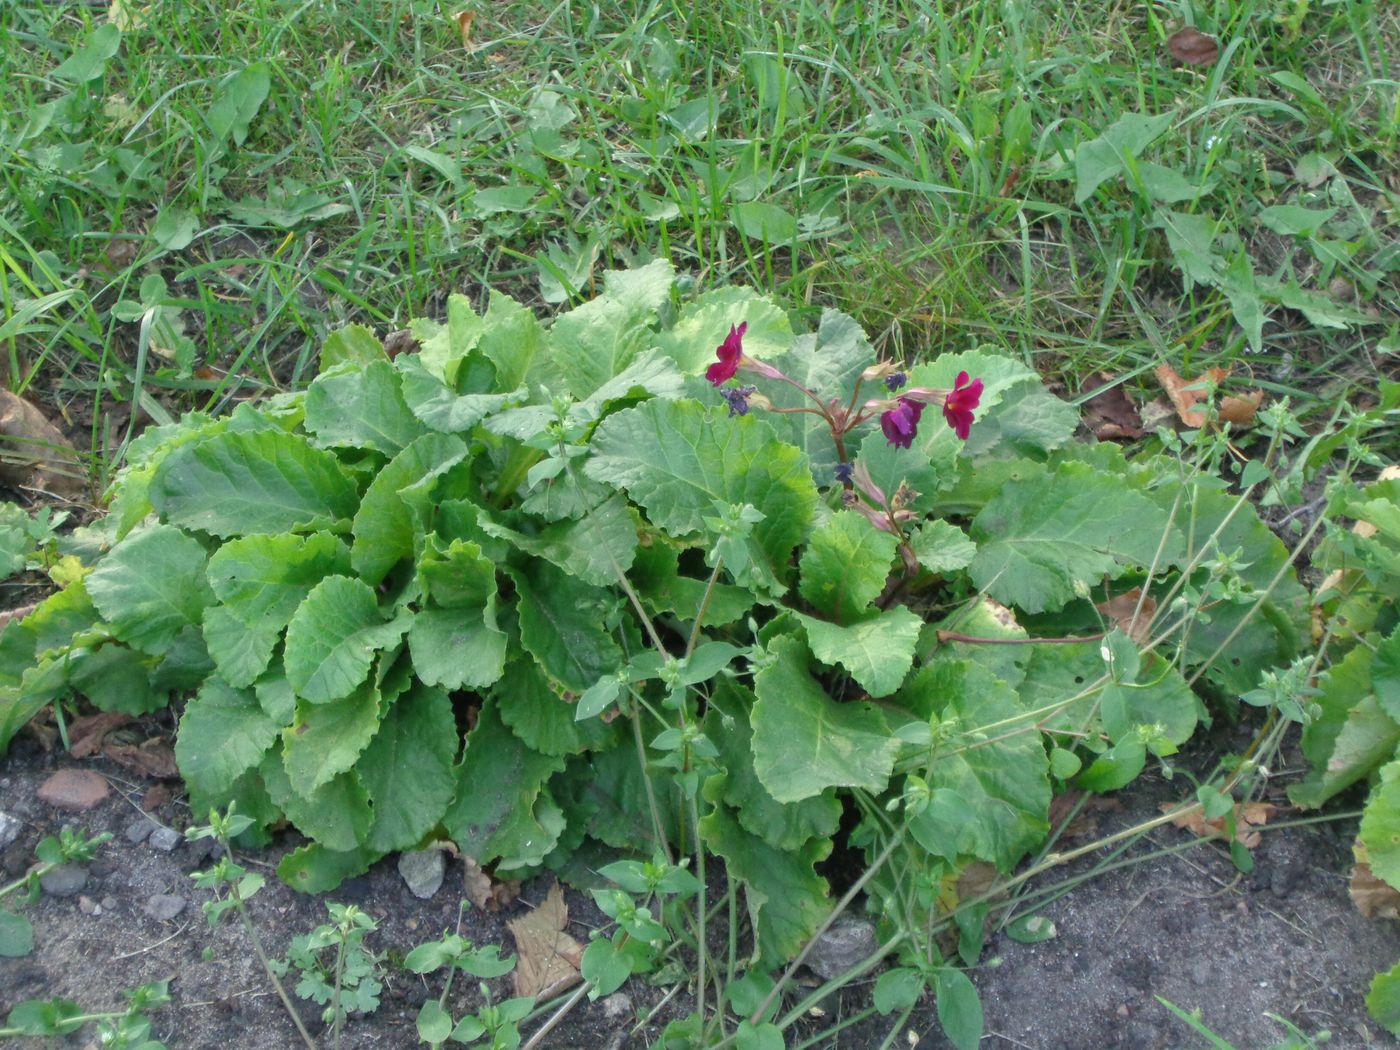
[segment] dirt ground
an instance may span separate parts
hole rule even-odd
[[[987,1014],[983,1046],[1060,1050],[1195,1048],[1210,1045],[1156,1003],[1155,995],[1201,1013],[1206,1023],[1241,1050],[1274,1046],[1286,1033],[1265,1014],[1285,1016],[1311,1036],[1326,1028],[1337,1050],[1397,1044],[1366,1017],[1363,997],[1371,976],[1400,958],[1400,925],[1363,919],[1348,899],[1346,874],[1355,822],[1342,820],[1263,832],[1252,875],[1241,876],[1215,844],[1144,860],[1089,879],[1042,909],[1058,930],[1054,938],[1031,946],[993,935],[974,976]],[[70,897],[44,896],[27,910],[35,928],[36,951],[28,958],[0,960],[0,1018],[20,999],[65,996],[89,1008],[116,1008],[122,988],[170,977],[173,1003],[153,1013],[153,1034],[174,1050],[280,1050],[301,1045],[236,922],[210,930],[198,904],[207,897],[187,877],[210,862],[202,844],[182,843],[169,852],[132,840],[145,822],[140,802],[151,785],[101,758],[78,763],[22,735],[0,765],[0,809],[24,822],[20,836],[1,858],[8,878],[24,874],[38,839],[68,823],[115,836],[88,867],[86,886]],[[428,901],[410,896],[391,858],[345,884],[328,899],[356,903],[380,922],[367,945],[394,958],[454,927],[461,892],[461,865],[451,865],[444,886]],[[667,991],[635,981],[609,1002],[583,1003],[541,1043],[545,1047],[611,1050],[651,1046],[686,1000],[678,995],[647,1023],[640,1023]],[[439,994],[441,976],[418,977],[388,965],[379,1011],[350,1021],[342,1045],[349,1050],[419,1046],[413,1022],[423,998]],[[293,841],[289,840],[239,860],[270,877],[250,908],[271,953],[284,954],[288,939],[326,920],[324,901],[292,892],[270,870]],[[1120,795],[1121,809],[1098,810],[1077,845],[1154,816],[1160,803],[1186,792],[1185,780],[1148,775]],[[77,765],[101,772],[114,791],[84,814],[59,811],[38,798],[39,787],[56,770]],[[512,944],[504,922],[541,901],[548,887],[539,880],[500,915],[469,911],[462,932],[478,944]],[[927,1003],[889,1046],[929,1050],[948,1046]],[[890,1035],[889,1018],[852,1027],[816,1046],[874,1050]],[[586,898],[570,892],[570,932],[581,942],[603,917]],[[458,979],[448,1003],[455,1017],[479,1003],[474,979]],[[1183,842],[1189,833],[1166,826],[1134,848],[1141,854]],[[189,815],[175,798],[149,815],[161,824],[184,827]],[[147,910],[160,894],[189,902],[173,919],[156,919]],[[850,990],[827,1013],[828,1022],[861,1005],[869,987]],[[1095,855],[1051,875],[1052,882],[1092,869]],[[319,1038],[318,1007],[303,1002],[303,1015]],[[511,994],[505,977],[492,984],[497,999]],[[86,1046],[91,1029],[64,1045]]]

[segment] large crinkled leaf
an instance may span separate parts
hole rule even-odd
[[[324,703],[345,697],[365,680],[376,652],[395,644],[409,627],[409,617],[402,615],[386,623],[372,588],[359,580],[343,576],[331,576],[315,586],[293,616],[287,630],[284,662],[288,679],[300,698],[312,703]]]
[[[771,363],[794,381],[812,391],[824,402],[834,398],[845,404],[862,372],[875,362],[875,351],[857,321],[842,312],[828,308],[823,311],[816,333],[797,337],[789,352]],[[837,461],[837,453],[828,424],[817,415],[802,413],[772,416],[772,424],[780,435],[807,454],[814,470],[826,478]],[[812,401],[800,391],[786,384],[769,382],[762,385],[761,390],[776,406],[788,409],[813,407]],[[878,383],[862,387],[863,397],[878,398],[887,392]],[[860,430],[846,438],[850,451]],[[864,426],[874,429],[873,421]]]
[[[860,514],[844,511],[833,515],[813,532],[801,556],[799,589],[801,596],[823,614],[838,623],[849,623],[860,618],[884,589],[898,542],[892,534],[877,529]]]
[[[684,620],[693,620],[707,595],[707,580],[681,575],[679,565],[680,546],[661,534],[651,533],[639,547],[629,578],[645,604],[654,612],[674,612]],[[722,627],[736,621],[754,605],[755,597],[751,590],[728,584],[716,584],[709,592],[704,621],[706,627]]]
[[[369,847],[361,847],[345,850],[332,850],[316,842],[310,842],[287,853],[277,865],[277,875],[289,886],[303,893],[327,893],[334,890],[347,879],[363,874],[383,854]]]
[[[682,308],[673,326],[658,336],[657,344],[687,374],[701,374],[716,358],[716,350],[727,336],[731,327],[743,323],[748,325],[743,340],[745,355],[758,360],[772,360],[787,352],[792,345],[794,337],[785,311],[769,299],[748,288],[724,287],[703,293]]]
[[[787,851],[797,850],[811,839],[828,839],[836,833],[842,810],[833,787],[799,802],[784,804],[776,801],[759,780],[754,770],[749,713],[755,700],[751,692],[724,679],[718,679],[714,688],[713,700],[706,717],[706,734],[719,750],[722,772],[710,777],[705,783],[705,797],[710,801],[727,805],[746,831],[761,838],[772,848]]]
[[[1358,646],[1321,675],[1318,682],[1319,694],[1314,698],[1321,712],[1303,731],[1302,748],[1311,768],[1307,778],[1289,789],[1289,799],[1300,806],[1316,807],[1365,776],[1392,756],[1400,739],[1400,725],[1390,717],[1375,696],[1371,682],[1372,652],[1364,646]]]
[[[375,735],[355,766],[372,802],[374,819],[366,844],[382,852],[412,848],[442,819],[457,787],[452,768],[460,744],[451,702],[444,690],[417,685],[394,701],[384,716]]]
[[[609,403],[642,393],[664,398],[680,397],[685,384],[673,361],[654,348],[640,353],[618,374],[603,384],[570,412],[595,418]]]
[[[151,484],[150,497],[155,508],[168,523],[225,537],[261,533],[307,532],[329,529],[341,532],[359,502],[356,486],[331,452],[313,447],[303,438],[277,429],[254,432],[227,432],[178,448],[162,461]]]
[[[1187,487],[1176,520],[1185,539],[1187,559],[1202,551],[1207,561],[1224,556],[1235,556],[1236,571],[1243,586],[1231,600],[1212,602],[1208,617],[1196,618],[1186,639],[1188,662],[1195,666],[1215,655],[1215,661],[1206,671],[1206,679],[1227,693],[1238,695],[1255,687],[1262,671],[1289,663],[1301,650],[1310,628],[1309,595],[1291,570],[1284,573],[1257,611],[1255,607],[1275,575],[1289,563],[1289,550],[1260,519],[1251,503],[1199,480]],[[1160,507],[1169,508],[1176,498],[1166,485],[1153,494]],[[1195,574],[1199,586],[1204,586],[1211,570],[1203,565]],[[1222,653],[1219,646],[1229,638],[1228,646]]]
[[[930,408],[923,417],[919,431],[908,450],[894,445],[878,430],[868,434],[860,444],[856,464],[891,504],[899,494],[902,506],[926,513],[935,506],[937,494],[957,478],[957,459],[963,444],[940,423],[935,427]],[[944,438],[944,433],[953,436],[951,441]]]
[[[830,787],[857,787],[878,793],[886,787],[899,746],[878,707],[864,700],[839,703],[830,698],[808,671],[808,651],[800,639],[787,635],[774,640],[769,647],[770,662],[756,675],[756,700],[752,712],[754,767],[761,784],[777,802],[792,803],[817,795]]]
[[[501,393],[491,390],[494,385],[490,363],[477,354],[462,366],[459,382],[467,389],[458,389],[448,385],[431,373],[417,357],[401,356],[396,365],[401,376],[403,397],[416,420],[436,431],[449,434],[458,434],[468,431],[489,414],[499,410],[524,392]]]
[[[322,344],[319,364],[322,375],[342,364],[369,365],[390,360],[383,344],[371,328],[360,324],[349,324],[335,330],[328,335]]]
[[[154,525],[131,534],[114,548],[84,581],[94,604],[120,640],[156,656],[170,649],[182,628],[200,623],[204,609],[213,597],[204,576],[207,556],[199,541],[168,525]]]
[[[1393,761],[1381,768],[1379,785],[1373,789],[1365,807],[1359,830],[1360,841],[1366,848],[1367,860],[1374,874],[1396,888],[1400,888],[1400,761]]]
[[[305,401],[305,425],[321,446],[372,449],[391,458],[424,432],[424,427],[405,403],[399,375],[386,358],[366,364],[350,361],[323,373],[307,389]]]
[[[525,569],[510,572],[517,591],[521,644],[536,660],[549,677],[571,692],[582,693],[606,674],[616,671],[622,661],[622,651],[604,625],[612,600],[610,592],[586,584],[541,560],[534,560]]]
[[[494,602],[486,609],[449,608],[425,608],[415,615],[407,637],[416,673],[424,683],[451,689],[479,689],[489,686],[500,678],[505,665],[508,637],[495,625]]]
[[[282,632],[282,625],[265,621],[246,622],[235,615],[225,606],[217,605],[206,608],[202,631],[205,644],[219,673],[229,684],[239,688],[252,685],[268,667]]]
[[[415,319],[411,324],[411,330],[421,345],[416,355],[401,355],[400,362],[410,356],[426,367],[427,371],[449,385],[456,385],[462,363],[468,359],[479,344],[486,328],[484,319],[475,313],[469,300],[459,292],[448,295],[446,325],[425,319]]]
[[[930,519],[921,524],[910,538],[910,545],[922,568],[930,573],[950,574],[966,567],[976,555],[976,546],[959,527],[940,519]]]
[[[136,717],[166,706],[169,698],[164,690],[153,689],[151,685],[151,658],[122,645],[105,645],[100,647],[79,649],[68,657],[67,672],[68,687],[74,694],[85,697],[97,710],[120,712]]]
[[[371,585],[378,584],[399,561],[414,556],[418,531],[413,511],[401,495],[403,490],[429,479],[436,478],[466,457],[467,447],[460,439],[443,434],[427,434],[413,442],[381,470],[367,489],[353,523],[352,565],[362,580]]]
[[[443,818],[443,824],[461,852],[483,864],[499,858],[508,868],[539,863],[554,846],[561,828],[546,828],[537,817],[536,807],[549,777],[564,767],[563,758],[543,755],[528,748],[505,727],[491,702],[481,708],[476,726],[468,736],[462,760],[453,770],[457,785],[456,797]]]
[[[364,845],[373,819],[368,795],[355,770],[342,773],[309,794],[301,794],[293,788],[283,766],[279,748],[264,757],[260,770],[270,798],[299,830],[329,850],[352,851]]]
[[[756,934],[758,955],[766,967],[776,967],[797,954],[824,920],[831,906],[827,881],[817,874],[813,865],[830,855],[831,839],[815,838],[795,850],[779,850],[744,829],[725,805],[716,805],[700,823],[700,832],[706,846],[723,859],[729,873],[744,883],[746,903]]]
[[[527,747],[542,754],[558,756],[577,754],[587,750],[603,750],[611,746],[617,735],[616,726],[605,724],[598,718],[575,720],[575,705],[561,697],[535,662],[527,659],[514,662],[506,675],[496,683],[491,695],[501,719]]]
[[[974,583],[999,601],[1033,613],[1060,608],[1075,596],[1075,587],[1098,584],[1103,577],[1116,578],[1130,567],[1150,565],[1161,549],[1158,566],[1175,564],[1183,554],[1180,535],[1151,500],[1080,463],[1063,463],[1053,473],[1005,488],[984,507],[972,522],[972,537],[979,549],[968,569]],[[1162,533],[1170,527],[1165,544]]]
[[[279,725],[265,714],[251,691],[236,689],[213,677],[186,705],[181,719],[175,747],[176,760],[182,777],[199,794],[220,804],[239,778],[259,765],[277,738]]]
[[[803,539],[815,512],[817,494],[805,456],[798,449],[777,440],[772,428],[752,415],[734,418],[714,414],[697,402],[654,400],[607,417],[593,436],[594,453],[584,468],[592,478],[624,487],[657,526],[678,537],[704,532],[704,517],[714,516],[716,500],[729,505],[751,504],[766,516],[754,526],[754,539],[765,556],[767,573],[779,581],[787,577],[791,550]]]
[[[571,575],[598,586],[614,585],[632,565],[637,545],[637,518],[620,494],[614,494],[586,511],[578,518],[557,522],[527,534],[482,516],[481,527],[487,534],[507,541],[518,550],[544,558]]]
[[[1011,688],[978,665],[963,660],[939,659],[922,669],[900,696],[912,709],[958,730],[937,749],[925,776],[931,789],[947,789],[960,797],[977,816],[977,827],[961,846],[1005,872],[1045,837],[1050,797],[1047,755],[1035,722]]]
[[[630,302],[604,294],[558,317],[547,334],[548,355],[559,379],[563,380],[568,393],[580,400],[587,398],[624,369],[650,342],[655,311],[641,297]]]
[[[548,378],[547,355],[542,354],[547,336],[532,311],[504,294],[493,290],[485,317],[478,348],[496,367],[498,389],[512,390],[522,386],[532,388]]]
[[[1088,731],[1094,725],[1100,696],[1110,681],[1109,669],[1102,657],[1097,642],[1066,644],[1042,644],[1007,646],[967,646],[949,654],[978,663],[994,674],[1007,670],[1002,677],[1017,688],[1023,704],[1039,713],[1039,723],[1044,730],[1077,734]],[[989,665],[976,650],[980,648],[1016,650],[1019,661],[1015,670]]]
[[[287,624],[312,587],[328,576],[349,574],[350,568],[349,550],[339,538],[326,531],[304,536],[289,534],[247,536],[232,540],[220,547],[209,559],[207,577],[215,594],[229,611],[247,624],[279,629]]]
[[[840,665],[874,698],[884,697],[897,690],[910,669],[923,623],[920,617],[901,604],[891,609],[881,610],[857,622],[840,626],[797,613],[805,629],[813,655],[828,665]]]
[[[1106,685],[1100,698],[1100,714],[1104,728],[1112,741],[1116,742],[1132,735],[1139,725],[1157,726],[1160,732],[1157,738],[1148,742],[1153,752],[1161,752],[1161,738],[1179,746],[1191,736],[1204,709],[1178,670],[1155,654],[1145,660],[1142,668],[1132,683],[1117,681]]]
[[[657,258],[649,263],[631,269],[605,271],[603,278],[603,294],[630,307],[655,312],[669,299],[671,289],[675,281],[675,268],[668,258]]]
[[[358,758],[374,736],[379,726],[381,711],[381,695],[372,681],[366,681],[344,698],[320,704],[298,703],[294,722],[282,732],[284,768],[293,789],[303,795],[309,795],[338,775],[356,766]]]

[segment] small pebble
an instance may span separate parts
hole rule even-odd
[[[133,845],[137,845],[146,840],[157,826],[144,817],[137,817],[127,824],[122,833],[125,840]]]
[[[879,946],[874,924],[864,918],[844,917],[839,919],[824,933],[815,940],[806,960],[806,966],[823,978],[829,980],[860,963],[877,950]]]
[[[149,916],[160,921],[170,921],[177,917],[187,906],[187,901],[180,896],[169,894],[157,894],[148,899],[143,907],[143,911]]]
[[[44,892],[55,897],[69,897],[77,894],[86,886],[88,879],[88,870],[79,864],[63,864],[50,869],[40,876],[40,884]]]
[[[150,834],[147,840],[150,847],[163,852],[170,852],[183,841],[183,836],[178,832],[170,828],[162,826],[154,829]]]
[[[101,900],[100,904],[103,910],[110,911],[116,907],[117,902],[115,898],[111,896],[106,896]]]
[[[78,905],[79,911],[86,915],[93,916],[97,916],[101,914],[102,910],[101,905],[84,895],[80,895],[78,899]]]
[[[39,788],[37,794],[40,800],[56,808],[78,811],[89,810],[106,799],[110,792],[110,787],[106,779],[94,771],[79,769],[64,769],[51,775]]]
[[[397,865],[399,873],[414,896],[423,899],[429,899],[436,893],[443,883],[446,863],[443,851],[438,849],[417,851],[406,851],[401,854]]]
[[[0,850],[4,850],[14,843],[18,837],[23,826],[22,822],[6,813],[0,812]]]
[[[629,996],[622,992],[617,992],[604,998],[600,1003],[605,1019],[614,1021],[633,1016],[633,1003]]]

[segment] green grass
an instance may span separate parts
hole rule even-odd
[[[1400,199],[1388,159],[1400,148],[1400,10],[1387,0],[1184,0],[1180,3],[966,0],[640,2],[612,5],[509,3],[481,9],[467,50],[452,11],[427,0],[214,3],[123,0],[135,22],[104,65],[101,7],[0,5],[0,354],[9,387],[52,403],[89,428],[94,459],[105,473],[132,429],[113,407],[134,399],[150,419],[306,382],[325,332],[354,320],[388,333],[460,289],[481,300],[489,286],[553,304],[589,295],[602,269],[666,253],[702,287],[740,281],[768,290],[803,316],[832,305],[854,314],[893,356],[921,356],[988,342],[1016,351],[1075,395],[1084,376],[1099,370],[1140,375],[1165,358],[1190,371],[1236,360],[1241,379],[1316,404],[1371,382],[1397,344]],[[1087,144],[1128,114],[1168,115],[1161,132],[1126,158],[1107,145],[1111,173],[1084,194]],[[1184,67],[1167,56],[1166,37],[1187,23],[1220,37],[1223,54],[1214,66]],[[1260,212],[1280,203],[1333,212],[1321,227],[1296,234]],[[1168,240],[1169,213],[1210,219],[1214,240],[1190,249]],[[1256,352],[1236,321],[1263,318]],[[1185,289],[1181,269],[1192,266],[1206,279]]]

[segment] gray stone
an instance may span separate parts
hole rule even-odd
[[[6,813],[0,812],[0,850],[6,849],[16,841],[23,827],[22,822]]]
[[[63,864],[50,869],[40,876],[40,884],[44,892],[55,897],[68,897],[76,895],[86,886],[88,879],[88,870],[79,864]]]
[[[863,961],[879,948],[874,924],[867,920],[851,917],[843,917],[835,922],[830,929],[817,938],[806,959],[806,965],[825,980],[833,979]]]
[[[169,921],[177,917],[187,907],[187,901],[182,897],[171,894],[157,894],[149,898],[143,906],[143,911],[149,916],[160,921]]]
[[[446,863],[443,851],[436,849],[417,851],[407,851],[401,854],[398,863],[398,870],[412,894],[421,899],[429,899],[438,891],[444,880]]]
[[[101,905],[84,895],[80,895],[78,899],[78,908],[84,915],[93,916],[99,916],[102,912]]]
[[[630,997],[622,992],[617,992],[604,998],[600,1003],[604,1017],[609,1021],[616,1021],[633,1016],[633,1003]]]
[[[158,826],[145,817],[137,817],[126,825],[122,833],[125,840],[133,845],[139,844],[147,839]]]
[[[147,840],[150,847],[163,852],[172,852],[183,840],[183,836],[178,832],[170,828],[161,826],[154,829],[150,834]]]

